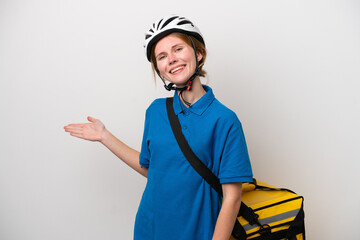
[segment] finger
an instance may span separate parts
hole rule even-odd
[[[82,127],[65,127],[65,131],[67,132],[71,132],[80,133],[84,130],[83,129]]]
[[[69,124],[63,128],[67,128],[76,127],[80,128],[84,127],[85,124],[83,123],[79,124]]]
[[[84,126],[74,125],[67,125],[69,126],[65,126],[64,129],[72,130],[73,129],[82,129],[83,127]]]
[[[74,129],[70,131],[67,131],[70,133],[83,135],[83,133],[82,129]]]
[[[84,139],[85,138],[81,135],[83,134],[71,133],[70,133],[70,135],[78,138]]]
[[[93,122],[97,121],[96,120],[96,119],[90,116],[87,117],[88,121]]]

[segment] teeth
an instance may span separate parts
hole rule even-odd
[[[178,67],[170,71],[170,73],[174,73],[174,72],[184,68],[184,66],[179,66],[181,67]]]

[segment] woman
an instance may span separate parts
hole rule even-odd
[[[155,22],[146,34],[144,46],[147,58],[152,64],[154,70],[164,82],[166,90],[175,90],[173,105],[182,127],[182,131],[193,151],[220,180],[223,192],[223,199],[219,196],[191,166],[182,153],[175,139],[167,117],[165,99],[156,99],[149,107],[146,112],[145,125],[141,153],[129,147],[110,133],[100,120],[88,117],[89,123],[68,125],[64,129],[73,136],[102,143],[118,157],[135,170],[147,178],[147,184],[138,211],[135,222],[134,239],[141,240],[184,239],[225,240],[229,239],[240,207],[242,182],[252,182],[252,172],[245,141],[241,125],[235,113],[224,106],[215,98],[211,88],[201,84],[200,79],[205,73],[202,69],[206,56],[205,42],[198,28],[186,18],[177,16],[169,16]]]

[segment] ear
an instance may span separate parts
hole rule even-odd
[[[203,58],[202,52],[198,50],[197,49],[196,55],[197,53],[197,61],[200,62]]]

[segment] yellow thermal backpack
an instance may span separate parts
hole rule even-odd
[[[303,197],[294,193],[293,191],[281,188],[276,188],[263,182],[254,180],[252,183],[247,183],[243,184],[242,200],[244,204],[242,204],[234,230],[233,235],[230,240],[238,239],[243,240],[280,240],[284,239],[293,240],[301,240],[305,239],[304,211],[303,208]]]

